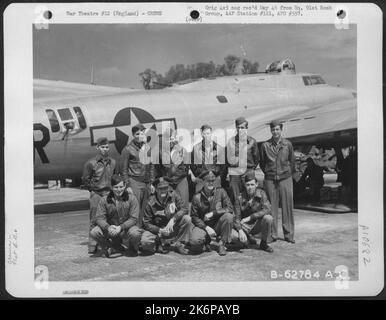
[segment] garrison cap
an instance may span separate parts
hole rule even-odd
[[[270,122],[270,128],[275,128],[273,127],[280,126],[282,129],[283,125],[279,120],[274,120]]]
[[[109,144],[108,138],[106,137],[101,137],[97,139],[97,146]]]
[[[211,170],[207,170],[203,172],[199,175],[199,179],[200,178],[206,181],[214,181],[216,179],[216,175]]]
[[[245,176],[245,183],[253,180],[257,181],[255,174],[255,172],[253,171],[248,172]]]
[[[143,124],[140,123],[132,127],[132,132],[133,136],[137,131],[144,131],[146,129],[143,125]]]
[[[243,117],[238,117],[235,121],[235,125],[238,126],[242,124],[243,123],[247,123],[248,125],[248,121]]]

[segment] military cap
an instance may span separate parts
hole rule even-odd
[[[108,138],[106,137],[101,137],[97,139],[97,146],[109,144]]]
[[[166,177],[160,177],[158,178],[153,182],[153,186],[156,188],[165,188],[169,187],[169,184],[170,180]]]
[[[235,125],[238,126],[242,124],[243,123],[247,123],[248,125],[248,121],[243,117],[238,117],[235,121]]]
[[[283,126],[283,124],[278,120],[274,120],[270,122],[270,128],[273,128],[277,126],[280,126],[281,129]]]
[[[248,182],[253,180],[257,181],[256,180],[255,172],[253,171],[248,172],[245,176],[244,180],[246,181],[244,182]]]
[[[207,180],[212,181],[210,180],[214,181],[216,177],[216,175],[212,172],[214,171],[208,170],[207,170],[203,172],[199,175],[199,178],[204,179],[202,180],[209,181]]]
[[[133,136],[137,131],[144,131],[146,129],[143,125],[143,124],[140,123],[132,127],[132,132]]]

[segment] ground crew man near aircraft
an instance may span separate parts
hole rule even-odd
[[[102,250],[102,256],[107,257],[116,252],[122,252],[130,256],[137,256],[139,250],[146,253],[152,250],[155,236],[149,232],[137,227],[137,222],[139,215],[139,205],[135,196],[127,191],[123,178],[116,174],[111,177],[111,190],[108,195],[102,198],[98,205],[94,228],[90,231],[90,236],[97,241]]]
[[[236,236],[242,244],[248,245],[248,241],[254,242],[254,236],[260,234],[261,240],[260,245],[260,249],[270,253],[274,251],[267,243],[271,236],[271,231],[273,219],[271,215],[271,205],[264,190],[258,187],[258,183],[253,170],[245,176],[243,190],[235,200],[235,211],[234,228],[238,233]]]
[[[272,136],[269,140],[263,143],[261,149],[261,168],[265,175],[264,186],[272,207],[273,224],[272,231],[272,240],[276,242],[278,235],[278,213],[279,203],[281,203],[284,240],[291,243],[295,243],[294,236],[293,196],[293,186],[292,175],[295,171],[295,160],[293,148],[291,142],[281,136],[282,132],[283,124],[274,119],[270,124]]]
[[[340,192],[340,199],[342,203],[346,205],[350,205],[354,204],[357,197],[357,189],[358,175],[357,171],[358,163],[356,149],[353,147],[349,147],[347,146],[343,148],[335,148],[335,152],[337,157],[336,169],[338,174],[337,182],[341,182],[342,186]]]
[[[324,178],[323,176],[324,172],[324,168],[315,163],[315,159],[314,161],[310,156],[306,161],[307,161],[307,166],[301,178],[301,179],[305,184],[310,186],[312,197],[312,203],[315,204],[320,204],[321,190],[324,184]]]
[[[89,233],[94,224],[97,207],[101,198],[109,193],[110,189],[111,178],[116,168],[116,162],[113,158],[109,157],[109,142],[106,137],[102,137],[97,140],[97,155],[86,162],[83,170],[82,181],[85,189],[90,190],[90,226]],[[89,254],[95,253],[97,248],[97,243],[93,238],[89,237],[88,250]]]
[[[173,239],[175,243],[174,247],[176,252],[186,255],[190,251],[184,246],[190,241],[190,232],[193,227],[190,216],[188,214],[188,207],[182,200],[179,194],[172,189],[167,178],[159,177],[153,184],[155,187],[155,193],[150,196],[149,200],[144,212],[144,229],[153,233],[157,238],[156,251],[160,253],[167,253],[167,251],[161,242],[164,239]]]
[[[227,173],[226,158],[225,149],[218,144],[212,140],[212,127],[206,124],[201,126],[202,141],[199,143],[193,146],[191,165],[190,167],[195,179],[196,188],[195,193],[201,190],[202,186],[204,182],[199,177],[203,172],[208,171],[212,171],[216,177],[215,186],[218,187],[224,187]]]
[[[176,131],[171,129],[168,137],[164,134],[161,139],[160,148],[160,164],[156,166],[157,172],[157,176],[161,177],[165,177],[169,180],[169,184],[179,195],[185,206],[189,207],[189,190],[187,176],[188,178],[190,165],[188,164],[190,160],[190,156],[185,148],[180,145],[176,136]],[[169,141],[162,141],[163,139],[167,139]],[[168,150],[164,150],[165,146]]]
[[[247,135],[248,122],[244,117],[240,117],[235,120],[235,123],[237,132],[234,138],[230,139],[227,145],[227,156],[228,170],[230,182],[230,190],[229,195],[233,203],[242,190],[245,176],[250,172],[254,172],[259,163],[260,159],[259,150],[255,139]],[[231,161],[234,156],[239,161]]]
[[[217,238],[219,245],[218,252],[221,256],[226,255],[226,244],[231,242],[231,238],[233,225],[233,206],[225,190],[220,187],[216,187],[216,177],[213,171],[205,171],[199,176],[204,182],[203,187],[193,197],[191,207],[191,216],[193,224],[202,230],[201,232],[192,233],[192,244],[201,243],[206,236],[206,247],[207,251],[210,251],[209,240],[211,238]]]
[[[140,206],[138,225],[140,227],[142,226],[143,218],[143,212],[152,189],[151,184],[154,180],[155,176],[155,169],[153,164],[149,163],[144,163],[144,155],[150,157],[151,152],[149,144],[147,142],[147,138],[145,134],[145,127],[141,124],[136,124],[132,129],[133,138],[123,151],[121,157],[121,169],[126,185],[134,194],[136,196]]]

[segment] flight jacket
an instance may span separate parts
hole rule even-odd
[[[191,207],[191,215],[192,223],[196,226],[200,228],[205,230],[206,226],[204,219],[206,213],[213,212],[213,219],[218,219],[224,214],[229,212],[233,214],[233,207],[231,202],[226,192],[223,188],[215,188],[212,196],[209,197],[205,194],[204,189],[194,195],[192,200]]]
[[[122,160],[122,170],[123,176],[127,185],[129,186],[129,177],[137,181],[148,183],[152,183],[155,178],[155,169],[152,163],[146,163],[141,162],[140,155],[141,148],[144,146],[144,143],[138,143],[132,140],[126,147],[123,151],[121,156]],[[150,158],[150,149],[145,151]]]
[[[260,166],[265,175],[265,179],[270,180],[282,180],[291,177],[295,170],[295,159],[294,154],[293,147],[290,141],[281,137],[277,144],[274,142],[273,137],[267,141],[263,143],[261,147],[261,151]]]
[[[185,148],[177,144],[178,145],[170,145],[170,153],[160,151],[160,163],[156,166],[157,176],[167,177],[174,189],[184,178],[188,176],[190,165],[187,163],[185,163],[185,160],[190,160],[190,156]],[[163,161],[165,157],[169,160],[167,162]]]
[[[176,223],[181,219],[182,216],[188,214],[188,209],[178,194],[170,188],[168,192],[168,195],[164,203],[160,203],[157,198],[155,194],[151,195],[147,204],[144,211],[143,226],[144,229],[153,233],[154,234],[158,234],[160,228],[164,228],[173,217]]]
[[[102,192],[106,192],[110,190],[111,182],[111,178],[115,170],[116,166],[116,162],[113,158],[109,157],[105,158],[99,154],[94,157],[90,159],[85,163],[83,171],[82,180],[85,189],[99,193]]]
[[[136,225],[139,217],[139,205],[138,201],[134,195],[125,191],[123,195],[121,200],[115,199],[114,193],[111,191],[109,194],[101,199],[98,205],[95,220],[97,225],[103,230],[107,230],[110,225],[121,226],[122,230],[127,230]]]
[[[240,221],[244,218],[249,217],[251,218],[250,223],[252,223],[268,214],[271,214],[271,205],[266,194],[264,190],[260,188],[256,188],[254,196],[250,199],[247,195],[245,190],[236,198],[235,203],[234,227],[238,232],[241,228],[241,223]]]
[[[212,149],[210,149],[210,154],[212,154],[213,161],[208,162],[205,156],[207,151],[204,140],[194,146],[191,155],[191,165],[190,167],[195,177],[199,177],[199,175],[205,171],[212,171],[216,176],[225,177],[227,173],[226,156],[225,149],[213,141]]]
[[[246,154],[247,160],[246,158],[247,169],[256,169],[260,161],[260,158],[259,151],[257,143],[255,139],[249,136],[247,136],[247,143],[246,148],[247,146]],[[239,138],[236,134],[236,136],[231,138],[228,143],[227,146],[227,155],[229,155],[239,157],[239,151],[243,151],[239,149]],[[228,163],[229,168],[230,167],[238,167],[240,163]]]

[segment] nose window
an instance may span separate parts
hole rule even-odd
[[[73,117],[71,113],[70,109],[66,108],[64,109],[58,109],[58,112],[60,117],[62,121],[73,120]]]
[[[86,129],[87,127],[86,121],[84,117],[83,113],[80,107],[75,107],[73,108],[78,119],[80,129]]]
[[[59,122],[53,109],[47,109],[46,112],[51,128],[52,132],[58,132],[60,131],[60,127]]]

